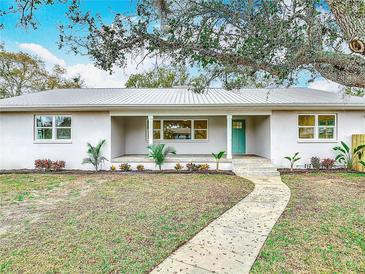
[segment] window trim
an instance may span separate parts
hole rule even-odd
[[[154,141],[159,142],[163,141],[166,142],[193,142],[191,141],[198,142],[205,142],[209,140],[209,119],[204,118],[202,119],[196,118],[198,119],[190,119],[176,118],[178,119],[172,118],[166,118],[162,119],[153,119],[153,121],[160,121],[160,139],[153,139]],[[164,130],[164,121],[171,121],[169,120],[176,121],[191,121],[191,139],[164,139],[163,128]],[[202,130],[206,130],[207,134],[207,138],[205,139],[195,139],[195,127],[194,122],[197,121],[206,121],[207,125],[207,129],[201,129]],[[146,140],[148,140],[148,118],[146,121]],[[200,129],[196,129],[199,130],[201,130]]]
[[[338,114],[336,113],[297,113],[296,132],[297,130],[297,141],[302,143],[311,142],[326,143],[337,142],[338,130]],[[318,117],[323,115],[331,115],[335,117],[335,125],[333,126],[319,126],[319,122]],[[299,126],[299,116],[304,116],[306,115],[311,116],[315,116],[315,122],[314,126]],[[319,138],[319,129],[322,128],[334,128],[334,137],[330,139],[323,139]],[[314,128],[314,138],[310,139],[300,138],[299,133],[299,128]]]
[[[56,143],[72,143],[73,129],[72,130],[73,121],[72,123],[73,118],[71,114],[53,114],[46,113],[42,114],[34,114],[33,121],[33,142],[38,144],[45,143],[49,144]],[[38,139],[37,136],[37,129],[40,128],[51,128],[52,130],[52,139]],[[48,116],[52,117],[52,127],[38,127],[37,124],[37,117],[41,117],[39,116]],[[57,127],[56,124],[56,118],[57,116],[70,117],[71,119],[71,126],[69,127]],[[70,139],[57,139],[57,129],[70,129]]]

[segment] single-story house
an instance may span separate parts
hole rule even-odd
[[[67,169],[91,169],[92,166],[80,164],[86,155],[86,143],[96,144],[100,139],[105,139],[104,155],[110,160],[103,166],[108,169],[111,163],[117,164],[124,161],[129,161],[134,163],[146,161],[148,144],[163,143],[175,148],[178,155],[190,160],[203,161],[213,152],[226,151],[225,168],[229,168],[230,159],[243,155],[252,154],[268,158],[277,167],[287,166],[289,162],[283,158],[299,151],[301,158],[297,165],[302,166],[310,162],[312,156],[335,158],[332,148],[340,141],[350,143],[352,134],[365,133],[365,98],[345,96],[337,93],[303,88],[226,90],[222,89],[210,89],[202,94],[197,94],[186,88],[146,89],[132,89],[87,88],[77,89],[52,90],[0,100],[0,169],[10,169],[33,168],[35,159],[65,160]]]

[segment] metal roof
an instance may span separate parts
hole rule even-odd
[[[21,110],[25,110],[31,108],[45,109],[58,108],[88,108],[141,107],[208,107],[214,106],[217,107],[265,107],[270,108],[274,107],[297,106],[329,106],[365,108],[365,97],[344,96],[338,93],[324,91],[304,88],[243,89],[237,90],[213,89],[208,89],[204,94],[197,94],[187,88],[132,89],[114,88],[84,88],[82,89],[66,89],[52,90],[19,96],[0,100],[0,110],[5,111],[14,109]]]

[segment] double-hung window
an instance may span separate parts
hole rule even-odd
[[[336,140],[336,131],[337,123],[336,114],[298,114],[298,140],[319,140],[317,141]]]
[[[71,127],[72,119],[71,115],[35,115],[35,141],[54,141],[71,140]]]

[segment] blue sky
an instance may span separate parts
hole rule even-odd
[[[121,87],[132,73],[150,70],[155,66],[156,60],[152,59],[147,60],[142,64],[137,67],[138,58],[132,57],[130,62],[126,68],[122,69],[117,69],[113,75],[111,75],[94,67],[91,60],[86,56],[76,56],[65,49],[59,50],[57,45],[59,32],[58,34],[57,26],[66,20],[64,15],[67,10],[67,6],[62,4],[58,4],[50,6],[46,6],[37,10],[36,17],[39,23],[36,30],[31,28],[27,29],[16,27],[18,19],[18,15],[12,14],[4,17],[0,17],[1,23],[5,24],[5,29],[0,31],[0,41],[4,43],[7,50],[12,51],[25,51],[29,53],[37,55],[44,60],[47,66],[51,67],[55,64],[59,64],[66,67],[70,75],[79,74],[85,79],[87,86],[94,87]],[[116,11],[125,14],[135,14],[136,0],[82,0],[82,8],[91,12],[100,14],[105,22],[111,22]],[[334,89],[335,85],[319,78],[311,87],[325,89]],[[12,0],[0,0],[0,10],[6,9],[15,2]],[[300,78],[298,86],[307,86],[306,76]]]

